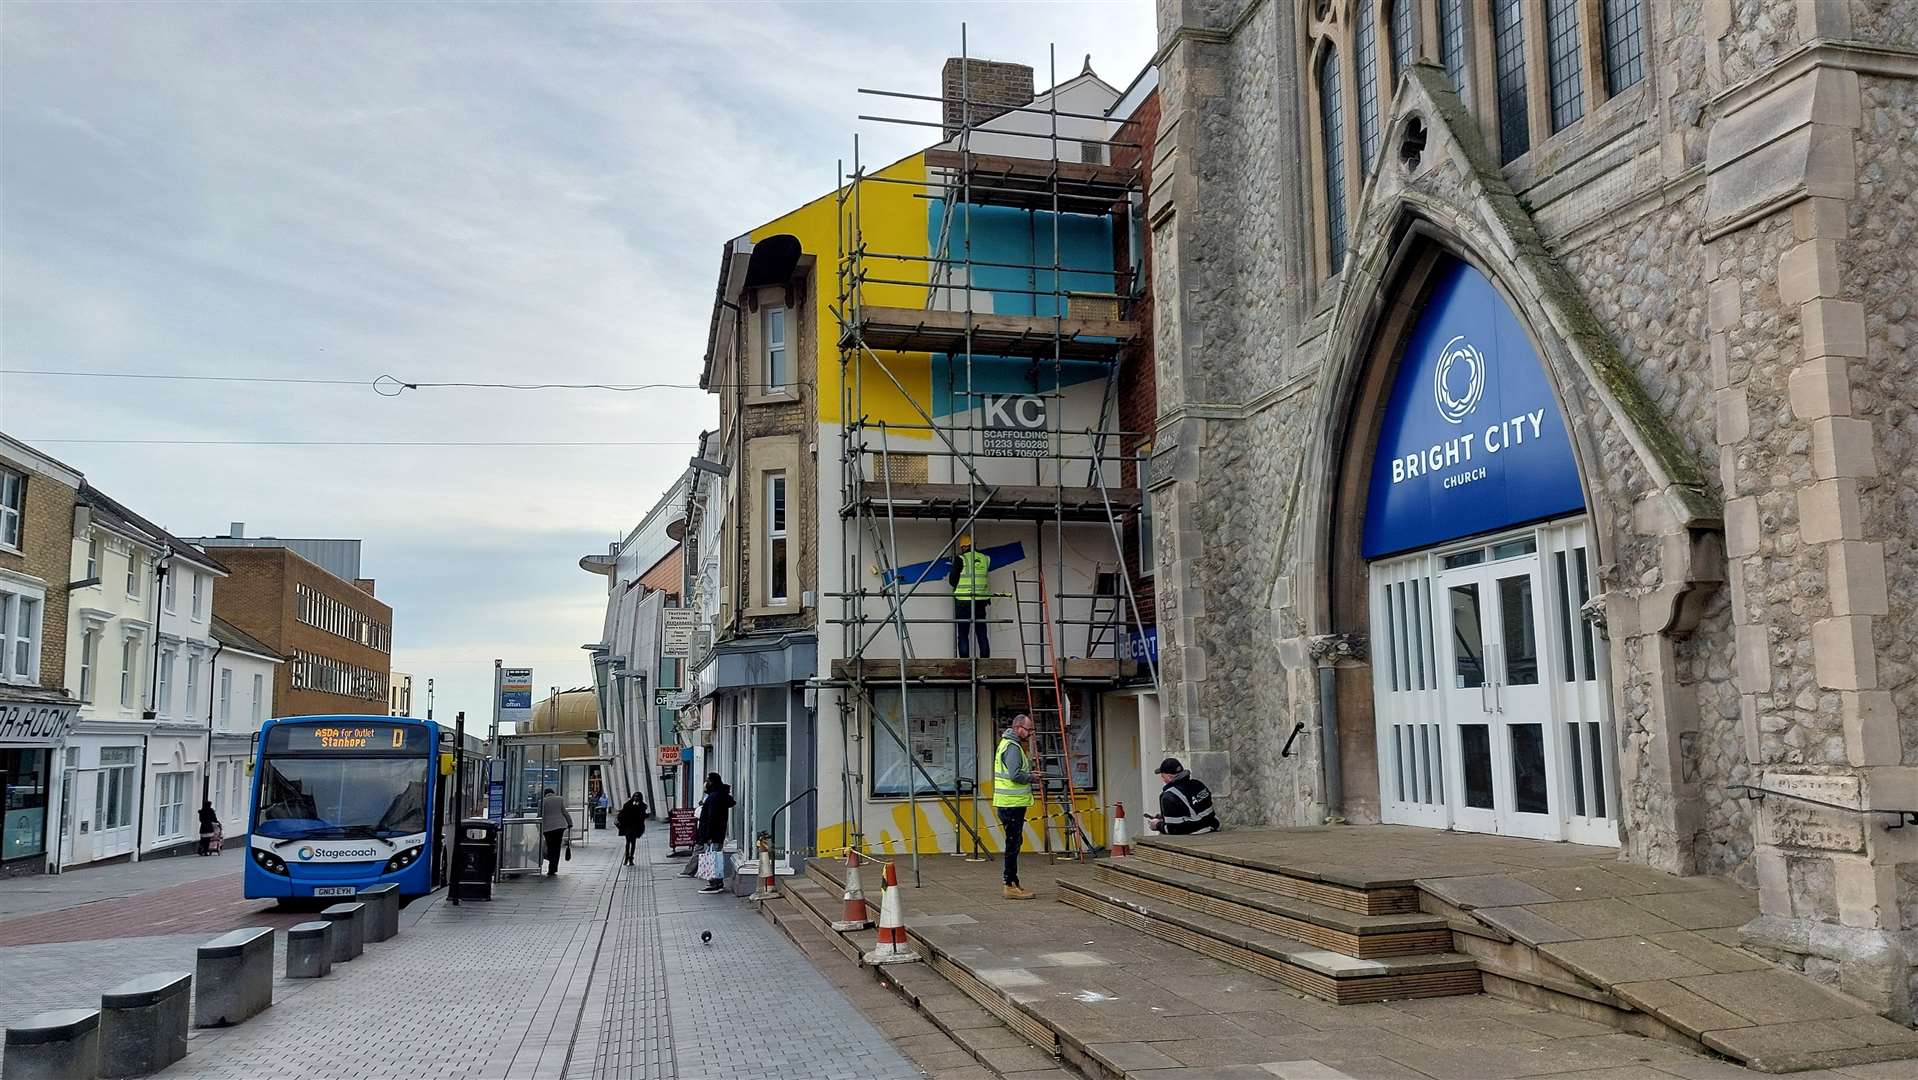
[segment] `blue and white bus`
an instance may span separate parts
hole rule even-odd
[[[352,897],[359,889],[386,882],[396,882],[403,897],[423,895],[431,890],[436,814],[440,732],[436,724],[408,718],[340,715],[268,719],[261,728],[256,751],[244,891],[247,898]]]

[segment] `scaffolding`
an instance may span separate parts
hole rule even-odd
[[[1034,790],[1043,851],[1082,859],[1092,845],[1073,777],[1073,691],[1159,678],[1150,649],[1126,656],[1145,631],[1134,584],[1126,570],[1123,521],[1143,510],[1143,493],[1113,472],[1127,435],[1118,420],[1122,359],[1142,332],[1127,310],[1138,294],[1137,265],[1120,255],[1142,210],[1139,143],[1133,119],[1062,110],[1055,54],[1043,100],[1016,105],[974,99],[963,28],[958,99],[867,89],[860,92],[888,99],[941,103],[941,122],[865,114],[860,120],[941,128],[944,141],[924,153],[924,177],[867,170],[855,137],[850,171],[841,161],[838,200],[837,308],[841,381],[840,442],[843,591],[825,594],[839,602],[840,655],[826,684],[838,687],[847,845],[864,849],[868,731],[905,758],[912,872],[917,882],[923,800],[943,803],[954,823],[954,854],[984,858],[980,776],[965,777],[958,757],[944,786],[914,753],[912,690],[945,687],[963,694],[965,715],[978,719],[981,696],[997,686],[1023,692],[1045,778]],[[918,615],[915,600],[950,599],[945,573],[960,537],[983,522],[1029,531],[1033,549],[987,626],[1017,623],[1021,657],[930,659],[914,656],[913,625],[953,625],[953,614]],[[861,203],[869,186],[905,185],[929,206],[927,254],[886,250],[869,240]],[[1008,396],[1008,372],[1020,375],[1016,397],[1041,402],[1043,431],[1020,431],[1009,454],[1006,429],[993,423],[989,399]],[[1008,211],[1023,217],[1031,236],[1024,259],[996,257],[980,234],[988,213],[1003,223]],[[1068,265],[1063,232],[1072,223],[1097,222],[1112,254],[1106,265]],[[945,541],[927,560],[904,555],[901,523],[943,523]],[[945,412],[916,398],[901,370],[906,354],[930,354],[927,387],[946,396]],[[1099,545],[1090,590],[1069,591],[1066,554]],[[1068,428],[1068,409],[1070,385],[1098,387],[1097,419]],[[898,294],[923,289],[923,305],[907,307],[875,302],[870,292]],[[878,399],[911,406],[905,422],[873,415]],[[896,715],[878,707],[874,692],[897,690]],[[1030,464],[1030,484],[1008,479],[1021,460]],[[1061,658],[1077,642],[1082,654]]]

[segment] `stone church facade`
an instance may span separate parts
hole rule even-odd
[[[1744,930],[1747,943],[1907,1018],[1918,951],[1918,835],[1895,810],[1918,810],[1918,188],[1918,0],[1159,0],[1161,120],[1150,191],[1159,413],[1153,466],[1166,740],[1215,786],[1232,820],[1277,824],[1386,821],[1615,845],[1623,859],[1679,873],[1728,874],[1758,889],[1762,916]]]

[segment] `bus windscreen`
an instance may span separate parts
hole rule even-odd
[[[270,839],[316,839],[391,838],[424,832],[427,826],[428,759],[424,757],[387,758],[302,756],[298,757],[265,757],[254,832]]]

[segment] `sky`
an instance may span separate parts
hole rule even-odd
[[[936,118],[936,107],[858,95],[861,86],[936,95],[941,64],[968,31],[971,56],[1032,64],[1043,89],[1052,45],[1062,81],[1084,64],[1123,89],[1155,47],[1151,0],[1057,3],[211,3],[7,3],[0,7],[0,429],[83,471],[92,483],[178,535],[215,535],[242,521],[249,535],[361,537],[364,572],[395,611],[393,668],[436,686],[436,718],[488,718],[492,660],[533,667],[539,692],[589,681],[584,644],[599,639],[606,583],[576,565],[629,530],[685,466],[701,429],[716,425],[716,399],[693,388],[630,393],[427,388],[382,398],[371,385],[382,374],[410,382],[697,383],[723,242],[829,190],[857,132],[867,162],[887,162],[926,143],[930,129],[859,121],[860,112]],[[26,370],[341,381],[343,385],[46,376]]]

